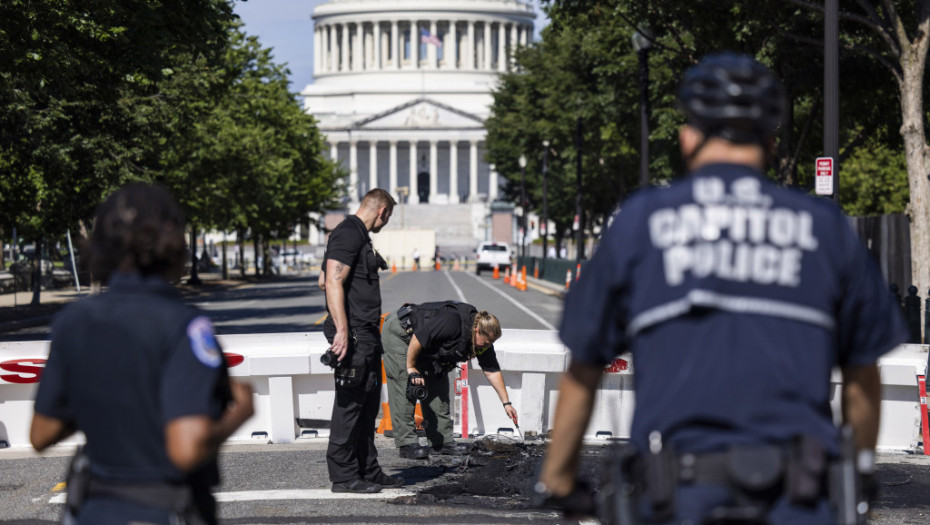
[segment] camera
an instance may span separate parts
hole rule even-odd
[[[331,349],[327,349],[320,357],[320,362],[327,366],[335,369],[341,367],[344,363],[339,361],[337,356]]]
[[[428,388],[424,385],[417,385],[412,382],[414,377],[419,377],[419,374],[411,374],[408,378],[408,382],[406,392],[406,397],[414,404],[417,400],[422,401],[428,396]]]

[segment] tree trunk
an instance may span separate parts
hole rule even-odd
[[[904,142],[910,194],[908,212],[911,221],[910,228],[912,276],[912,284],[917,287],[920,295],[927,293],[930,286],[930,179],[930,147],[927,143],[925,130],[923,96],[923,82],[928,46],[927,32],[930,28],[930,20],[923,20],[918,29],[918,36],[913,43],[900,39],[902,45],[901,62],[902,72],[900,88],[901,94],[902,122],[901,132]]]
[[[259,261],[260,256],[259,245],[259,236],[253,232],[253,246],[255,265],[255,276],[258,277],[262,274],[260,272]]]
[[[41,295],[42,267],[43,238],[38,238],[35,242],[35,249],[33,263],[33,280],[32,284],[33,288],[33,295],[31,305],[36,306],[40,305]]]

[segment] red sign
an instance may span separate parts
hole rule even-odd
[[[19,384],[30,384],[39,382],[47,360],[43,358],[21,358],[0,362],[0,371],[9,372],[5,374],[0,374],[0,382]],[[239,354],[231,353],[224,353],[229,369],[244,363],[245,357]]]
[[[20,384],[37,383],[40,378],[47,359],[35,358],[25,358],[23,359],[17,359],[0,362],[0,370],[13,373],[0,375],[0,380],[10,383]]]
[[[815,166],[815,193],[819,195],[832,195],[834,191],[834,159],[830,157],[821,157],[816,159]]]
[[[605,369],[605,373],[619,373],[623,371],[627,371],[629,368],[629,364],[626,360],[619,358],[615,358]]]

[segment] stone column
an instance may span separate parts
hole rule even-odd
[[[430,169],[429,178],[430,182],[429,197],[429,202],[432,203],[436,201],[438,181],[438,142],[435,140],[430,140],[430,163],[429,171]]]
[[[521,29],[519,42],[521,46],[525,47],[528,43],[530,39],[529,34],[530,26],[526,25],[521,25],[520,27]]]
[[[417,22],[414,20],[410,22],[411,26],[410,33],[410,52],[413,69],[419,69],[419,62],[420,58],[419,55],[420,41],[419,28]]]
[[[483,47],[484,61],[482,69],[488,70],[492,70],[492,57],[491,34],[491,24],[485,20],[484,25],[484,38]]]
[[[374,60],[369,58],[369,54],[368,49],[371,39],[366,30],[365,23],[360,23],[357,25],[358,29],[360,46],[360,70],[369,70],[371,67],[370,63]]]
[[[357,202],[359,190],[358,179],[357,147],[357,142],[353,140],[350,143],[350,185],[349,189],[352,202]]]
[[[369,143],[369,190],[378,187],[378,179],[377,146],[377,140],[371,140]]]
[[[339,162],[338,161],[338,143],[336,142],[330,142],[330,152],[331,160],[335,163]]]
[[[400,69],[401,65],[400,46],[400,38],[398,28],[398,22],[395,20],[391,22],[391,42],[393,58],[393,65],[394,69]]]
[[[470,141],[469,160],[469,201],[476,201],[478,197],[478,160],[477,147],[479,141],[475,140]]]
[[[352,63],[351,71],[361,71],[364,53],[363,47],[361,44],[363,40],[362,36],[363,32],[363,28],[361,23],[355,23],[355,33],[351,37],[351,44],[350,44]]]
[[[511,25],[511,32],[510,47],[508,53],[510,68],[512,69],[515,64],[514,53],[517,47],[518,39],[518,25],[515,23]]]
[[[473,70],[476,68],[475,59],[476,42],[475,23],[474,21],[468,21],[467,30],[467,54],[463,66],[469,70]]]
[[[321,57],[322,53],[321,39],[322,30],[318,25],[314,29],[314,41],[313,45],[314,49],[314,71],[322,71]]]
[[[497,67],[498,71],[502,72],[506,70],[506,55],[507,57],[506,43],[507,39],[506,34],[506,25],[501,21],[498,25],[498,58]]]
[[[327,71],[332,72],[338,70],[338,66],[339,60],[338,61],[336,38],[337,40],[337,28],[331,24],[327,26],[329,37],[329,46],[327,60]]]
[[[392,139],[389,143],[389,161],[390,165],[389,170],[389,191],[397,197],[397,192],[396,192],[398,185],[397,174],[397,141]]]
[[[458,52],[459,47],[458,43],[457,24],[455,20],[450,20],[449,25],[449,41],[451,44],[448,49],[444,50],[444,59],[448,68],[454,69],[458,69],[459,65]]]
[[[452,204],[456,204],[460,202],[460,196],[458,193],[458,141],[452,139],[449,143],[450,150],[449,171],[449,186],[450,184],[449,201]]]
[[[342,28],[342,33],[340,55],[340,64],[339,71],[349,71],[350,69],[348,60],[349,58],[349,35],[348,24],[341,24]]]
[[[409,167],[410,174],[409,189],[410,187],[409,202],[415,204],[419,202],[417,178],[418,176],[417,142],[414,140],[410,142],[410,169]]]
[[[489,179],[489,202],[493,202],[497,199],[498,195],[499,188],[498,173],[495,169],[490,172]]]
[[[378,70],[382,70],[382,58],[381,25],[380,21],[373,22],[373,69]]]

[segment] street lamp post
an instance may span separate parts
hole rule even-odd
[[[526,219],[527,211],[527,203],[525,185],[525,169],[527,162],[526,155],[521,154],[518,160],[521,172],[521,257],[526,258],[526,232],[527,223]]]
[[[648,131],[648,106],[649,102],[648,91],[648,53],[652,43],[652,34],[647,28],[635,32],[632,37],[633,46],[639,57],[639,79],[641,91],[641,151],[640,174],[640,188],[648,187],[649,154]]]
[[[545,276],[546,268],[548,241],[547,221],[548,223],[547,204],[547,177],[548,169],[547,164],[549,145],[550,143],[547,139],[542,142],[544,149],[542,167],[542,217],[540,223],[540,233],[542,237],[543,260],[542,271]]]

